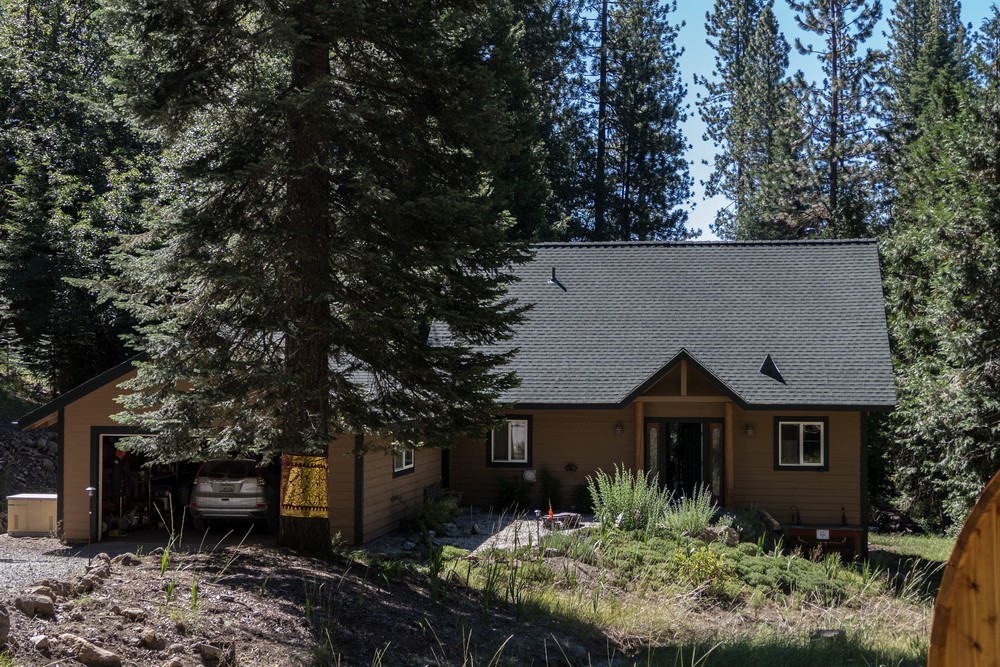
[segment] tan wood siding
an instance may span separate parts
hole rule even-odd
[[[89,537],[89,503],[85,491],[91,482],[91,430],[93,426],[112,428],[118,425],[110,417],[123,409],[115,400],[122,392],[117,385],[135,376],[135,370],[125,375],[65,406],[64,411],[64,440],[62,453],[64,469],[63,486],[59,491],[63,498],[63,534],[65,539],[73,541],[87,541]]]
[[[562,504],[554,510],[569,509],[575,488],[586,483],[586,477],[598,469],[610,470],[615,463],[633,467],[635,446],[633,406],[622,410],[585,410],[539,411],[532,413],[531,466],[536,470],[547,469],[562,481]],[[462,502],[485,507],[495,507],[498,500],[498,479],[520,477],[526,466],[512,466],[492,467],[487,465],[487,445],[485,439],[479,441],[467,439],[456,443],[451,452],[451,486],[462,493]],[[530,500],[540,509],[545,502],[539,482],[532,484]],[[614,431],[619,421],[624,429],[621,436]],[[568,463],[577,466],[575,471],[566,471]]]
[[[401,520],[414,512],[417,506],[422,501],[425,488],[441,482],[441,451],[437,448],[417,449],[414,454],[414,471],[394,478],[391,454],[381,451],[372,451],[364,457],[364,542],[370,541],[397,529]]]
[[[328,449],[328,500],[331,536],[339,535],[349,544],[355,544],[354,529],[355,475],[354,435],[341,434],[336,436]]]
[[[861,416],[856,412],[777,411],[745,411],[735,408],[733,430],[735,506],[755,505],[766,510],[782,523],[792,522],[794,506],[798,508],[801,522],[807,524],[821,523],[840,524],[844,513],[850,525],[861,524],[861,444]],[[774,417],[801,419],[829,417],[829,469],[825,471],[774,470]],[[754,436],[746,436],[746,424],[753,424]]]

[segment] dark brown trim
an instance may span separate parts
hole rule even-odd
[[[741,409],[749,412],[758,411],[792,411],[815,412],[869,412],[886,413],[895,410],[895,405],[843,405],[791,404],[740,405]],[[522,411],[529,410],[535,411],[556,410],[564,411],[569,410],[621,410],[628,406],[635,398],[619,403],[515,403],[506,405],[507,409]]]
[[[523,462],[519,461],[512,462],[494,461],[492,455],[492,430],[487,434],[486,445],[486,466],[500,468],[521,468],[526,469],[532,467],[534,445],[533,440],[533,417],[529,414],[510,414],[504,416],[504,421],[513,420],[526,420],[528,424],[527,461]]]
[[[861,542],[861,557],[868,558],[868,545],[870,517],[869,467],[870,416],[866,413],[862,413],[860,430],[861,444],[861,479],[860,483],[861,495],[861,523],[863,530]]]
[[[59,529],[59,536],[63,538],[64,506],[64,498],[66,491],[64,487],[65,483],[65,412],[64,408],[60,408],[58,412],[58,420],[56,426],[56,436],[58,447],[58,452],[56,466],[57,488],[57,509],[56,524]]]
[[[97,510],[103,493],[101,482],[100,455],[101,437],[105,435],[154,435],[137,427],[104,425],[106,426],[92,426],[90,440],[90,486],[96,489],[94,497],[90,499],[90,542],[100,541],[101,534],[98,523],[99,514]],[[80,489],[80,493],[85,493],[85,489]],[[76,490],[69,490],[72,495]]]
[[[364,434],[355,434],[355,441],[354,499],[354,544],[359,545],[363,544],[364,538]]]
[[[116,379],[126,374],[135,368],[135,362],[145,359],[145,355],[138,355],[106,371],[56,398],[50,402],[23,416],[16,423],[18,429],[23,429],[57,412],[69,404]]]
[[[773,423],[773,470],[778,471],[828,471],[830,466],[830,448],[829,417],[819,416],[775,416]],[[819,422],[823,424],[823,438],[822,445],[824,461],[822,465],[780,465],[779,453],[780,433],[779,426],[780,422],[800,423],[805,422]]]
[[[630,403],[637,397],[642,395],[658,382],[683,361],[687,361],[714,386],[725,395],[729,397],[742,408],[746,408],[748,404],[737,392],[726,384],[686,350],[682,349],[658,371],[634,389],[618,404],[620,408]]]

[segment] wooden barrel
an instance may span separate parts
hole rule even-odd
[[[966,520],[945,568],[941,585],[936,599],[928,660],[928,667],[966,667],[1000,665],[1000,472],[988,484]]]

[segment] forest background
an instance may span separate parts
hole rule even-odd
[[[398,436],[400,442],[447,442],[453,434],[484,429],[498,413],[497,396],[516,379],[503,373],[504,355],[480,351],[506,338],[522,313],[502,299],[507,266],[526,257],[526,243],[544,240],[689,239],[693,181],[690,156],[707,156],[698,191],[717,205],[710,228],[719,239],[879,238],[899,408],[876,423],[870,477],[875,506],[900,508],[933,532],[955,529],[1000,463],[1000,15],[996,5],[962,9],[956,0],[899,0],[887,8],[868,0],[717,0],[699,24],[682,26],[676,4],[654,0],[553,0],[362,2],[282,4],[169,0],[0,0],[0,318],[7,389],[57,395],[139,352],[148,355],[136,386],[148,390],[149,403],[126,406],[163,433],[156,456],[182,458],[229,451],[295,451],[319,447],[332,426],[355,430],[421,423]],[[705,34],[712,58],[683,71],[679,34]],[[449,325],[451,344],[426,346],[432,321]],[[684,136],[689,114],[699,120],[704,136]],[[196,391],[169,393],[180,379],[195,380]]]

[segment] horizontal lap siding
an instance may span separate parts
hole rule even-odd
[[[63,486],[59,491],[63,498],[63,534],[66,540],[85,541],[89,539],[89,503],[85,490],[91,483],[90,475],[91,427],[97,426],[113,428],[116,424],[110,416],[122,411],[122,406],[114,400],[124,392],[116,386],[136,375],[135,370],[90,393],[66,406],[64,410],[64,439],[62,452],[64,469]]]
[[[574,489],[586,483],[586,476],[599,469],[610,470],[616,462],[631,468],[634,462],[634,435],[633,410],[631,406],[623,410],[539,411],[532,413],[532,468],[538,470],[547,469],[562,482],[560,506],[553,510],[568,509],[572,501]],[[487,445],[485,440],[478,441],[465,439],[457,442],[451,451],[451,487],[462,494],[463,503],[488,507],[497,505],[499,479],[520,477],[527,466],[487,467]],[[532,484],[530,500],[540,508],[546,505],[539,482]],[[622,435],[615,434],[615,424],[620,421],[623,427]],[[568,463],[577,466],[575,471],[566,471]]]
[[[392,455],[378,450],[376,445],[364,458],[364,541],[368,542],[397,529],[402,519],[413,513],[422,500],[425,488],[441,482],[441,452],[439,448],[417,449],[414,456],[414,472],[393,478]],[[373,446],[370,440],[368,446]]]
[[[354,527],[355,470],[355,457],[352,453],[354,446],[354,435],[339,434],[335,437],[328,450],[328,497],[331,535],[339,535],[350,544],[355,544]]]
[[[782,523],[792,522],[794,505],[798,508],[801,523],[821,523],[840,524],[845,513],[849,524],[861,524],[861,477],[860,414],[856,412],[769,412],[743,411],[736,409],[734,416],[735,498],[737,506],[755,505],[767,511]],[[774,470],[774,417],[801,419],[829,417],[829,471]],[[746,436],[746,424],[754,424],[754,436]]]

